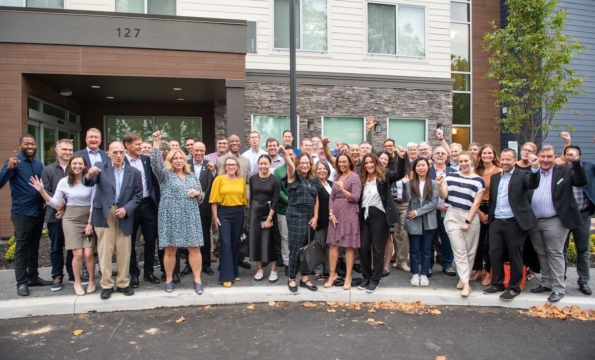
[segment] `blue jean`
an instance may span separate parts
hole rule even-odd
[[[64,276],[64,265],[66,265],[66,268],[69,279],[74,279],[72,264],[73,255],[72,250],[67,250],[66,264],[64,264],[64,251],[65,241],[62,226],[62,221],[52,223],[47,223],[47,227],[51,243],[51,251],[50,256],[52,268],[52,278],[54,279],[59,276],[63,278]]]
[[[432,244],[436,230],[426,230],[424,229],[421,235],[408,234],[410,245],[410,266],[412,274],[420,274],[419,269],[418,258],[420,251],[422,260],[421,268],[421,275],[427,275],[430,269],[431,255]]]
[[[433,240],[433,244],[437,244],[439,236],[440,240],[440,246],[442,262],[441,265],[443,269],[451,268],[454,260],[454,254],[451,245],[450,240],[444,226],[444,219],[441,215],[441,211],[437,211],[437,218],[438,228],[434,231]],[[431,256],[430,261],[430,268],[433,268],[434,262],[434,258],[435,257]]]

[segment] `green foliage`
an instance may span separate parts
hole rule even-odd
[[[504,117],[496,119],[500,132],[514,134],[518,140],[522,137],[524,141],[535,141],[536,136],[541,132],[542,137],[537,143],[538,147],[547,137],[550,130],[559,126],[552,123],[557,113],[564,108],[570,97],[584,92],[581,86],[585,78],[575,76],[576,71],[568,66],[574,56],[586,48],[577,41],[562,33],[568,21],[568,14],[563,10],[558,9],[559,0],[506,0],[509,10],[507,27],[501,29],[492,22],[493,32],[484,35],[484,49],[490,53],[489,62],[491,68],[483,77],[499,81],[499,88],[492,91],[496,99],[495,104],[498,108],[506,107],[507,111]],[[570,126],[565,125],[571,131],[575,130]]]
[[[591,234],[590,237],[590,251],[591,253],[595,252],[595,234]]]
[[[46,227],[45,229],[43,229],[42,233],[42,237],[45,238],[49,238],[49,231]]]
[[[571,237],[567,251],[567,260],[572,263],[576,263],[577,261],[577,252],[575,244],[573,239]]]
[[[13,236],[9,239],[8,244],[8,248],[5,255],[5,259],[9,261],[15,260],[14,259],[14,254],[16,247],[16,238]]]

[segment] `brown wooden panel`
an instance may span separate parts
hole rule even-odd
[[[494,99],[490,91],[498,84],[494,81],[485,80],[481,77],[489,70],[488,55],[483,49],[483,37],[486,33],[491,32],[491,26],[490,22],[495,21],[499,24],[500,10],[500,2],[496,0],[474,1],[472,7],[472,64],[473,70],[472,74],[473,88],[472,104],[473,120],[472,137],[474,141],[481,143],[490,143],[499,149],[500,135],[499,131],[495,129],[496,123],[495,119],[499,114],[499,110],[494,105]]]

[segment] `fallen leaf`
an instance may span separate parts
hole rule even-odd
[[[440,315],[441,313],[441,311],[437,309],[431,309],[430,308],[429,313],[435,315]]]
[[[447,360],[447,357],[445,356],[436,356],[435,360]]]
[[[375,313],[376,311],[372,308],[373,309],[369,309],[368,312],[371,313]]]
[[[211,307],[211,305],[206,305],[204,308],[204,310],[209,310]]]
[[[248,311],[249,310],[253,310],[254,308],[254,304],[250,304],[252,305],[247,306]]]
[[[326,310],[330,313],[336,313],[336,309],[328,309]]]
[[[376,321],[372,318],[368,318],[367,321],[368,322],[373,323]]]
[[[385,322],[380,321],[376,321],[378,322],[375,322],[375,324],[380,325],[385,325]]]
[[[304,307],[312,308],[313,307],[317,307],[317,305],[311,302],[305,302],[301,305]]]
[[[180,318],[176,320],[176,323],[180,323],[185,321],[185,319],[182,315]]]
[[[160,330],[156,328],[151,328],[147,330],[144,332],[151,335],[156,333]]]
[[[78,330],[74,330],[73,333],[76,336],[78,336],[82,334],[83,332],[84,334],[84,330],[80,329],[76,329]]]
[[[268,302],[268,305],[271,306],[275,306],[276,305],[275,301],[272,301],[272,300]]]

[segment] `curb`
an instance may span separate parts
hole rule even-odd
[[[128,297],[114,291],[110,300],[102,300],[99,296],[100,291],[86,296],[67,295],[53,298],[49,297],[24,298],[0,301],[0,319],[10,319],[37,316],[82,314],[90,312],[106,312],[148,310],[167,307],[180,307],[252,303],[267,303],[272,300],[294,302],[311,301],[315,302],[336,301],[369,303],[380,301],[412,302],[419,301],[426,305],[451,306],[497,307],[515,309],[528,309],[532,306],[540,306],[547,303],[547,296],[527,293],[523,293],[509,303],[499,300],[498,295],[486,295],[478,291],[472,292],[468,298],[461,297],[459,291],[437,289],[379,288],[372,295],[354,288],[348,291],[338,288],[324,289],[314,292],[300,289],[298,293],[291,293],[284,287],[256,287],[238,286],[229,289],[220,287],[205,287],[205,294],[199,296],[189,289],[176,290],[172,293],[166,293],[162,290],[144,290]],[[595,302],[593,296],[567,296],[554,305],[561,307],[576,305],[585,310],[595,310]]]

